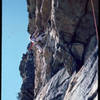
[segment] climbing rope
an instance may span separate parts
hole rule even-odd
[[[99,41],[98,35],[98,31],[97,27],[96,18],[95,14],[93,1],[91,0],[91,3],[93,15],[95,28],[96,30],[97,42]]]

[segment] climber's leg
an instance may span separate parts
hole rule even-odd
[[[39,35],[36,39],[37,43],[39,41],[43,41],[41,40],[46,36],[44,35],[46,34],[43,33],[39,34]]]
[[[32,35],[30,38],[31,43],[32,42],[36,42],[36,40]]]

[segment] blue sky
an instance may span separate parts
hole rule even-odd
[[[27,32],[28,20],[28,16],[26,0],[2,0],[2,100],[17,100],[17,94],[20,90],[21,85],[22,81],[22,80],[20,76],[19,69],[19,65],[21,60],[22,54],[26,52],[26,48],[28,43],[29,43],[29,34]]]

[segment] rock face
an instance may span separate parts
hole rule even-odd
[[[98,53],[97,55],[98,48],[98,44],[96,34],[93,17],[92,13],[91,4],[90,0],[76,0],[63,0],[27,0],[27,7],[29,15],[29,18],[28,31],[30,35],[38,36],[41,32],[45,33],[45,36],[42,41],[39,41],[38,44],[42,48],[42,52],[38,52],[40,51],[34,46],[29,51],[30,43],[29,44],[27,48],[27,53],[23,55],[22,60],[20,64],[19,71],[20,69],[20,74],[23,80],[22,86],[18,96],[19,100],[73,100],[73,98],[75,98],[74,100],[79,100],[76,98],[80,98],[80,100],[90,100],[94,99],[95,100],[97,98],[97,94],[98,68],[97,64],[98,62]],[[96,18],[96,19],[98,23],[98,0],[93,0]],[[96,88],[93,88],[95,84]],[[95,50],[93,49],[96,48]]]
[[[36,100],[63,100],[65,93],[65,92],[68,87],[69,82],[70,80],[70,76],[67,71],[68,70],[64,70],[66,69],[64,68],[60,70],[57,74],[52,77],[49,81],[43,88],[38,95],[37,94]]]
[[[22,100],[33,100],[34,94],[33,92],[34,88],[34,73],[35,69],[34,64],[34,60],[33,56],[34,54],[32,50],[30,51],[29,51],[25,54],[23,54],[22,60],[19,67],[21,77],[23,78],[23,82],[21,88],[21,92],[19,93],[19,97],[18,98]]]
[[[67,71],[64,68],[57,73],[57,74],[53,76],[45,86],[40,92],[37,96],[36,100],[73,100],[74,97],[74,100],[94,100],[98,94],[97,92],[98,90],[98,61],[97,50],[97,46],[96,48],[92,53],[91,55],[79,71],[78,73],[73,73],[73,75],[71,76],[69,76]]]
[[[93,51],[91,55],[82,67],[81,69],[76,75],[72,76],[72,80],[71,80],[67,89],[66,94],[64,98],[64,100],[73,100],[74,97],[74,100],[79,100],[77,99],[82,100],[94,100],[98,94],[98,61],[97,50],[97,46],[96,49]]]

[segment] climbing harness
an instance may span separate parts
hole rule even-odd
[[[97,27],[96,18],[95,14],[93,1],[91,0],[92,11],[93,13],[94,23],[96,31],[97,43],[99,40],[98,35],[98,31]]]

